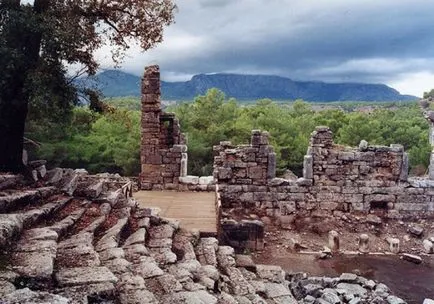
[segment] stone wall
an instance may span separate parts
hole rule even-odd
[[[381,146],[370,146],[363,140],[358,148],[352,148],[336,145],[333,141],[332,132],[326,127],[317,127],[312,134],[307,153],[304,159],[303,177],[293,181],[275,177],[275,155],[266,138],[268,133],[253,131],[251,144],[233,148],[228,142],[223,142],[213,149],[218,152],[214,162],[214,176],[218,184],[223,209],[234,208],[243,208],[251,212],[278,217],[283,225],[292,220],[295,214],[309,216],[325,216],[338,213],[351,212],[367,213],[377,211],[386,217],[397,218],[404,216],[432,216],[434,212],[434,181],[427,179],[408,178],[408,157],[401,145]]]
[[[140,153],[141,161],[140,188],[143,190],[163,190],[163,189],[184,191],[188,190],[203,191],[214,191],[213,179],[208,177],[203,177],[187,176],[187,148],[184,135],[180,131],[180,127],[179,122],[173,113],[166,113],[161,110],[161,100],[160,77],[159,67],[157,65],[146,67],[142,81],[141,98],[142,109],[141,116],[141,148]]]
[[[219,146],[214,146],[213,150],[217,155],[214,160],[214,178],[226,184],[243,185],[265,185],[269,179],[275,177],[276,156],[273,147],[269,145],[268,139],[269,133],[256,130],[252,130],[251,145],[234,146],[229,142],[221,142]]]

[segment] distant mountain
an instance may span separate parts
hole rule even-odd
[[[202,74],[193,76],[191,80],[183,82],[168,82],[162,81],[162,98],[166,100],[189,100],[200,94],[204,94],[209,89],[215,87],[224,92],[227,96],[242,100],[254,100],[262,98],[268,98],[278,100],[293,100],[299,98],[308,101],[328,102],[333,101],[404,101],[417,99],[417,97],[408,95],[402,95],[396,90],[383,84],[341,83],[327,83],[315,81],[294,81],[288,78],[276,76],[228,74]],[[78,79],[78,84],[99,88],[106,97],[132,96],[139,96],[140,77],[117,70],[108,70],[92,77]]]

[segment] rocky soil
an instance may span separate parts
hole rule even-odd
[[[236,254],[233,248],[220,245],[216,238],[204,238],[194,231],[181,230],[177,220],[160,217],[157,209],[138,207],[134,201],[125,195],[128,191],[128,180],[89,176],[84,172],[70,170],[54,169],[33,185],[25,184],[20,176],[0,175],[0,298],[3,303],[235,303],[405,303],[393,295],[385,285],[353,274],[342,274],[339,278],[310,277],[303,273],[286,273],[281,267],[254,263],[251,256]],[[269,249],[273,241],[269,238]]]
[[[332,247],[329,241],[329,231],[336,231],[339,238],[339,253],[350,254],[368,253],[373,254],[392,254],[388,239],[393,238],[399,240],[399,252],[420,255],[428,259],[433,257],[432,243],[434,239],[434,224],[431,219],[388,219],[376,214],[363,215],[351,214],[343,214],[335,217],[330,216],[321,218],[295,217],[291,226],[283,229],[276,225],[267,217],[261,218],[266,225],[265,242],[266,246],[262,254],[266,256],[298,252],[328,252]],[[363,233],[369,238],[367,250],[360,252],[359,240]],[[253,215],[249,218],[257,217]]]

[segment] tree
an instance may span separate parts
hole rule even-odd
[[[432,89],[428,92],[424,92],[423,97],[424,99],[433,98],[434,98],[434,89]]]
[[[56,99],[67,105],[77,97],[71,83],[67,80],[65,74],[65,64],[82,64],[84,73],[95,74],[98,67],[94,54],[95,50],[107,44],[112,46],[112,57],[117,63],[121,61],[132,40],[138,41],[142,49],[147,50],[162,40],[163,27],[173,22],[175,6],[171,0],[124,0],[120,1],[108,0],[104,1],[90,0],[34,0],[33,4],[22,3],[18,0],[0,0],[0,68],[2,72],[0,78],[0,171],[19,172],[22,168],[22,154],[24,127],[30,101],[41,91],[40,75],[49,75],[42,84],[50,83],[42,99]]]

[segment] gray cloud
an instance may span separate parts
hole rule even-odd
[[[234,1],[232,0],[199,0],[200,4],[203,8],[216,7],[223,7],[228,5]]]
[[[434,86],[434,36],[431,31],[434,26],[434,1],[420,0],[381,1],[331,0],[306,1],[298,0],[197,0],[178,0],[179,12],[176,17],[176,23],[167,29],[164,42],[154,49],[142,54],[134,47],[124,65],[125,70],[140,74],[146,64],[157,63],[161,65],[163,77],[169,80],[185,79],[196,73],[230,72],[266,74],[276,74],[302,80],[369,82],[380,82],[397,85],[399,89],[415,94],[425,86]],[[419,84],[414,81],[415,74],[421,77]]]

